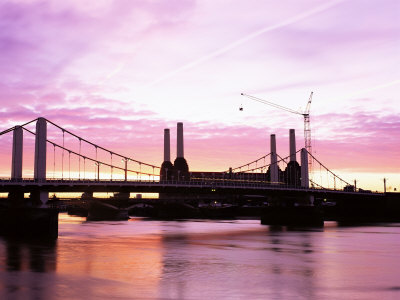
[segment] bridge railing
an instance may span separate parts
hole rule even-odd
[[[5,178],[0,178],[0,185],[73,185],[100,185],[123,186],[130,186],[134,185],[141,186],[160,186],[195,187],[210,188],[212,192],[215,188],[252,189],[267,189],[299,191],[304,190],[312,190],[321,192],[328,191],[332,192],[333,191],[343,192],[343,190],[329,189],[321,187],[313,188],[306,188],[298,186],[293,186],[282,183],[278,184],[269,182],[240,180],[207,178],[186,181],[172,180],[147,180],[143,179],[129,180],[91,179],[76,179],[54,178],[43,180],[36,180],[32,178],[23,178],[19,179]]]

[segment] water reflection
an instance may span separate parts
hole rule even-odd
[[[396,279],[399,275],[400,263],[398,259],[400,227],[338,227],[329,223],[323,230],[302,230],[293,228],[260,226],[259,222],[250,220],[222,221],[148,221],[137,219],[124,222],[87,222],[83,219],[61,217],[60,236],[56,243],[24,242],[12,240],[0,239],[0,299],[64,299],[87,298],[106,299],[113,298],[132,299],[291,299],[322,299],[355,298],[372,299],[380,297],[382,293],[387,296],[399,296],[400,290]]]
[[[316,288],[314,284],[315,281],[314,276],[316,272],[317,263],[312,255],[315,247],[313,240],[313,236],[312,232],[304,231],[298,231],[284,227],[277,227],[273,226],[271,233],[268,236],[269,243],[273,246],[269,249],[276,254],[271,262],[270,269],[273,284],[270,283],[271,289],[271,297],[274,299],[284,299],[292,297],[301,296],[300,298],[311,299],[318,299],[314,292]]]
[[[161,279],[159,289],[159,296],[162,297],[174,299],[186,299],[186,281],[185,274],[191,267],[191,261],[186,256],[188,251],[189,237],[189,233],[186,233],[185,228],[185,223],[181,223],[174,224],[174,234],[167,234],[162,236],[161,241],[163,249]]]
[[[5,253],[6,269],[9,271],[21,271],[44,272],[54,272],[56,269],[56,242],[50,241],[25,241],[10,239],[3,239],[3,243],[5,248]]]
[[[196,295],[206,295],[211,293],[216,298],[242,298],[251,296],[255,298],[268,296],[275,300],[295,295],[303,295],[309,299],[317,299],[312,290],[314,290],[315,260],[311,258],[314,246],[312,232],[293,232],[293,235],[281,234],[287,232],[287,227],[275,228],[269,231],[264,227],[259,227],[255,230],[225,228],[222,232],[218,229],[207,233],[197,233],[192,231],[188,223],[176,223],[173,234],[165,233],[161,239],[163,248],[162,271],[162,277],[160,283],[160,296],[175,299],[183,299],[190,298]]]
[[[39,273],[51,273],[56,271],[57,258],[56,251],[56,242],[40,241],[24,241],[12,239],[6,239],[2,238],[0,241],[0,254],[4,261],[4,267],[10,276],[1,276],[0,293],[0,299],[9,299],[21,297],[21,299],[27,296],[33,297],[37,299],[45,299],[52,288],[42,289],[43,283],[39,276],[26,275],[32,272]],[[5,297],[1,297],[2,293]]]

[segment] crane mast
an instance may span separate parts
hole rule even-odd
[[[303,113],[298,111],[293,110],[275,103],[243,93],[241,93],[241,95],[258,102],[283,110],[293,114],[302,115],[304,119],[304,134],[305,148],[308,152],[310,155],[312,152],[311,131],[310,118],[310,111],[313,93],[312,91],[311,93],[305,110]],[[312,168],[312,159],[310,156],[308,160],[309,167],[309,171],[311,174]],[[240,110],[243,110],[242,106]]]
[[[304,118],[304,131],[305,149],[311,154],[312,152],[311,131],[310,116],[310,110],[313,93],[314,92],[311,92],[306,108],[303,114]],[[310,173],[312,169],[312,160],[310,156],[308,160],[309,168]]]

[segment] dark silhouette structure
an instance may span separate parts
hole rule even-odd
[[[164,161],[161,166],[160,172],[160,176],[162,181],[169,180],[186,181],[190,179],[189,167],[185,158],[184,157],[183,127],[183,123],[179,122],[177,125],[177,156],[173,164],[171,163],[170,158],[170,134],[169,129],[164,129]]]

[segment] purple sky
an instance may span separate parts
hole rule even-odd
[[[239,96],[243,92],[295,109],[304,108],[310,92],[314,91],[311,115],[314,155],[348,180],[360,179],[360,186],[382,190],[382,178],[387,176],[391,186],[400,188],[400,108],[398,100],[400,80],[400,2],[395,0],[301,1],[99,1],[26,1],[1,1],[0,6],[0,111],[3,129],[43,116],[100,145],[147,162],[160,165],[162,161],[163,128],[170,127],[174,146],[176,121],[185,122],[185,154],[191,170],[222,170],[245,163],[269,152],[269,134],[277,133],[278,151],[284,157],[288,152],[288,129],[296,128],[298,148],[304,144],[302,117],[286,113]],[[2,174],[9,172],[9,158],[2,154]],[[242,104],[245,109],[241,112],[237,109]]]

